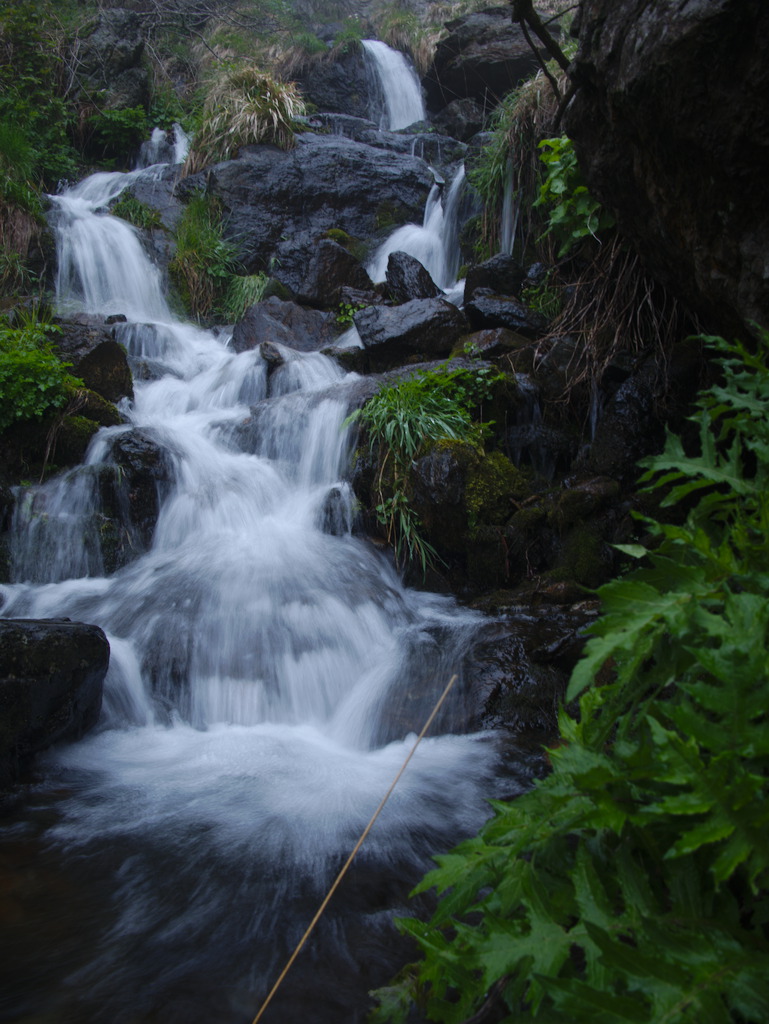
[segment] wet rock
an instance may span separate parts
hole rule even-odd
[[[468,271],[465,283],[464,302],[469,302],[480,289],[487,289],[497,295],[512,296],[520,298],[522,285],[526,277],[526,273],[516,259],[509,255],[500,253],[481,264],[472,266]]]
[[[307,119],[308,125],[313,128],[332,132],[376,148],[418,157],[438,169],[454,165],[465,158],[467,146],[451,133],[443,134],[432,125],[426,125],[422,122],[397,131],[391,131],[377,127],[372,121],[363,118],[321,113]]]
[[[504,327],[497,327],[478,331],[462,337],[463,348],[467,351],[483,358],[492,358],[512,352],[517,352],[531,345],[531,340]]]
[[[95,626],[64,620],[35,621],[31,620],[0,620],[0,786],[14,781],[33,756],[58,741],[77,739],[96,723],[101,708],[102,688],[109,661],[109,646],[103,631]]]
[[[363,119],[369,117],[370,105],[370,87],[363,53],[360,47],[351,48],[346,53],[338,56],[322,54],[309,61],[292,76],[300,87],[303,97],[320,111],[338,113]]]
[[[147,70],[142,64],[144,48],[140,17],[136,12],[120,8],[100,11],[98,20],[90,33],[82,39],[78,54],[77,74],[80,85],[88,94],[104,91],[106,95],[103,105],[108,109],[120,109],[146,105],[149,98],[149,79]]]
[[[613,212],[622,235],[641,253],[650,271],[725,336],[741,331],[746,321],[769,324],[769,198],[765,184],[769,153],[769,6],[762,0],[714,0],[650,5],[643,0],[584,0],[581,11],[580,45],[571,69],[578,90],[565,115],[564,128],[573,141],[589,189]]]
[[[404,303],[413,299],[426,299],[438,297],[442,293],[424,266],[414,257],[404,252],[394,252],[389,255],[386,273],[386,282],[390,296],[395,303]]]
[[[537,339],[541,337],[547,332],[549,321],[544,316],[525,306],[518,300],[512,296],[492,294],[485,289],[478,289],[471,300],[465,303],[465,311],[471,326],[477,330],[485,328],[505,327],[526,338]]]
[[[335,310],[341,301],[342,290],[351,288],[364,293],[373,290],[373,283],[363,266],[345,247],[330,239],[323,239],[318,243],[315,254],[310,262],[307,274],[297,296],[299,302],[322,309]]]
[[[341,136],[304,133],[289,153],[267,145],[243,147],[238,159],[217,165],[180,183],[179,192],[184,196],[204,187],[222,203],[227,237],[236,244],[247,272],[271,268],[271,273],[294,292],[301,289],[320,238],[331,229],[340,229],[352,237],[370,240],[383,237],[401,224],[420,222],[433,176],[425,162],[411,155],[388,153]]]
[[[72,374],[82,379],[86,386],[113,404],[124,397],[133,398],[133,385],[131,373],[124,348],[115,341],[112,324],[107,325],[102,317],[79,314],[71,318],[56,320],[61,332],[56,336],[54,342],[57,353],[64,361],[72,363]]]
[[[230,346],[236,352],[248,351],[264,343],[281,345],[305,352],[313,352],[331,344],[336,336],[335,316],[331,313],[308,308],[273,296],[249,308],[234,329]]]
[[[485,122],[484,108],[477,100],[467,97],[453,100],[437,114],[433,117],[433,124],[440,130],[448,135],[465,142],[482,130]]]
[[[318,528],[324,533],[335,536],[344,536],[350,533],[352,524],[351,517],[351,506],[349,492],[349,487],[345,486],[335,486],[329,490],[319,510],[317,522]]]
[[[374,370],[386,369],[404,361],[448,356],[454,344],[467,329],[467,322],[463,314],[452,304],[440,298],[428,299],[415,299],[395,307],[373,306],[355,313],[353,318]]]
[[[537,61],[519,26],[512,23],[509,6],[483,10],[457,18],[446,23],[448,34],[437,46],[433,64],[424,80],[427,105],[430,112],[438,112],[453,100],[470,97],[489,110],[514,87],[535,73],[538,68]]]
[[[165,449],[144,430],[134,429],[119,435],[112,444],[111,457],[117,472],[108,469],[100,482],[100,491],[102,506],[107,518],[116,524],[120,539],[118,550],[105,560],[114,565],[123,564],[151,545],[162,500],[170,485],[173,475],[171,459]]]

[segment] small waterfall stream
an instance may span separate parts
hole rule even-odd
[[[101,625],[112,650],[101,726],[81,743],[49,752],[41,761],[28,812],[3,831],[0,864],[26,865],[12,947],[0,956],[0,988],[6,1021],[248,1023],[334,875],[393,778],[437,695],[454,671],[461,676],[455,705],[423,744],[375,827],[353,872],[267,1020],[310,1024],[362,1021],[368,990],[386,979],[402,957],[390,918],[435,852],[476,828],[484,818],[497,758],[491,737],[451,734],[462,713],[462,655],[480,620],[448,599],[405,589],[387,559],[350,532],[349,488],[344,480],[352,439],[344,424],[355,380],[322,355],[283,350],[285,365],[270,378],[258,350],[235,355],[225,340],[174,318],[134,228],[104,212],[108,202],[148,169],[127,174],[97,174],[55,199],[59,262],[57,285],[61,307],[128,316],[119,333],[131,357],[152,363],[155,378],[137,382],[125,425],[99,431],[85,465],[45,483],[20,506],[14,526],[16,583],[0,588],[4,617],[68,617]],[[113,443],[138,427],[166,451],[172,471],[150,550],[118,572],[106,576],[88,534],[96,503],[95,473],[110,462]],[[349,505],[330,533],[322,511],[332,489]]]
[[[399,130],[426,118],[420,83],[415,72],[402,53],[377,40],[363,40],[364,53],[372,73],[373,112],[372,119],[379,122],[380,129]]]

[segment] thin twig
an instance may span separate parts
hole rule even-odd
[[[258,1024],[273,998],[305,944],[345,875],[417,749],[419,745],[438,713],[457,679],[455,674],[450,680],[438,700],[396,776],[379,804],[344,865],[336,877],[328,892],[262,1005],[252,1023]]]

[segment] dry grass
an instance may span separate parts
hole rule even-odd
[[[183,170],[184,175],[195,173],[208,165],[234,157],[241,146],[269,141],[284,149],[292,148],[295,143],[293,121],[305,112],[304,103],[295,84],[279,82],[272,76],[254,66],[243,66],[227,73],[215,83],[206,100],[203,120]]]

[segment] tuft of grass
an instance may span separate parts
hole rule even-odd
[[[162,227],[160,214],[154,209],[135,197],[129,190],[125,190],[109,210],[112,215],[125,220],[136,227],[147,230]]]
[[[239,266],[235,244],[224,240],[220,205],[211,197],[200,193],[191,198],[177,226],[175,234],[176,252],[169,265],[169,271],[189,312],[199,320],[211,317],[218,309]]]
[[[252,275],[231,277],[225,294],[220,306],[220,310],[227,322],[236,322],[242,318],[247,309],[262,300],[270,280],[269,276],[263,272]]]
[[[271,75],[251,65],[245,65],[230,70],[215,83],[206,99],[202,120],[183,170],[184,175],[192,174],[211,164],[232,158],[242,146],[268,141],[288,150],[294,146],[294,120],[305,113],[305,105],[295,84],[279,82]]]

